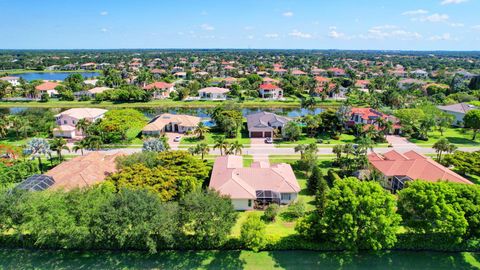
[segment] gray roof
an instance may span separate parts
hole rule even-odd
[[[273,113],[267,112],[260,112],[252,114],[246,116],[247,120],[247,126],[249,131],[251,131],[257,129],[273,129],[272,126],[278,127],[279,126],[284,126],[287,122],[291,121],[291,119],[287,117],[277,115]]]
[[[54,179],[51,176],[43,175],[36,174],[28,178],[16,186],[17,189],[20,189],[30,191],[42,191],[47,189],[55,183]]]
[[[476,107],[470,104],[464,103],[459,103],[450,105],[442,106],[437,106],[440,110],[452,112],[461,113],[465,114],[466,113],[471,110],[476,109]]]

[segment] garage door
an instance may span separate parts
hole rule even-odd
[[[272,133],[270,132],[265,132],[265,137],[272,137]]]
[[[251,138],[262,138],[263,136],[263,132],[251,132]]]

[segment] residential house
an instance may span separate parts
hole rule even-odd
[[[412,87],[419,86],[419,87],[423,86],[428,83],[426,82],[418,79],[414,79],[408,78],[410,79],[403,79],[398,82],[398,87],[404,90],[408,89]]]
[[[5,81],[9,83],[13,86],[15,87],[19,85],[20,85],[19,79],[20,81],[20,77],[10,76],[6,76],[4,77],[0,77],[1,82],[2,81]]]
[[[88,92],[90,97],[94,97],[98,94],[100,94],[108,90],[111,90],[111,88],[107,87],[95,87],[87,91]]]
[[[185,133],[185,132],[194,130],[198,125],[201,121],[202,118],[188,115],[172,114],[166,113],[158,116],[152,119],[142,130],[142,134],[146,136],[159,136],[167,132]]]
[[[86,79],[88,80],[84,80],[84,84],[89,85],[95,86],[97,84],[98,80],[99,79]]]
[[[346,73],[344,69],[334,67],[332,68],[327,69],[327,73],[332,74],[334,78],[335,77],[341,77],[346,76]]]
[[[92,70],[96,69],[97,64],[92,62],[88,62],[90,63],[85,63],[80,66],[81,69],[88,70]]]
[[[40,95],[47,93],[50,97],[58,94],[58,91],[54,89],[61,84],[54,82],[46,81],[35,87],[36,90],[40,92]]]
[[[200,99],[215,100],[225,100],[227,99],[227,95],[230,91],[229,89],[216,87],[205,87],[207,88],[203,88],[198,91]]]
[[[350,120],[347,121],[346,126],[351,127],[356,124],[360,124],[365,125],[365,128],[368,128],[368,126],[373,125],[377,129],[381,128],[379,126],[378,119],[382,118],[386,121],[392,122],[393,126],[393,134],[401,134],[401,128],[399,119],[393,116],[385,114],[381,112],[371,108],[351,108],[350,113]]]
[[[259,87],[259,92],[261,97],[265,99],[283,99],[283,89],[276,85],[272,84],[261,84]]]
[[[416,152],[412,150],[404,153],[400,153],[395,150],[392,150],[382,155],[374,152],[368,155],[368,159],[373,169],[380,174],[380,181],[383,187],[394,192],[395,192],[404,188],[406,182],[418,179],[429,182],[446,181],[455,183],[472,184],[470,181],[436,162],[430,158]]]
[[[177,72],[173,74],[175,78],[180,79],[186,79],[187,77],[187,73],[185,72]]]
[[[42,175],[35,175],[28,178],[15,188],[30,191],[40,191],[48,189],[69,191],[78,188],[87,188],[98,184],[102,182],[111,174],[117,172],[115,158],[125,155],[122,153],[110,154],[106,154],[98,152],[92,152],[82,156],[78,156],[62,163]]]
[[[264,206],[271,203],[284,204],[288,204],[296,200],[301,189],[293,171],[291,165],[284,163],[271,165],[267,162],[253,162],[250,167],[243,167],[243,160],[241,156],[235,156],[229,155],[217,157],[214,164],[209,187],[217,191],[222,195],[229,196],[236,210],[252,210],[257,206]]]
[[[368,86],[370,85],[370,81],[368,80],[357,80],[355,83],[355,87],[362,91],[366,92],[367,90],[368,92]]]
[[[247,120],[247,126],[249,134],[249,137],[254,138],[259,138],[274,137],[276,131],[281,135],[283,128],[291,119],[287,117],[277,115],[273,113],[267,112],[257,112],[259,113],[254,113],[246,116]]]
[[[294,76],[306,76],[307,74],[307,73],[300,70],[294,70],[290,73]]]
[[[450,105],[442,106],[437,106],[437,108],[444,112],[454,116],[455,118],[454,125],[459,126],[463,126],[463,120],[466,113],[471,110],[477,109],[478,108],[473,105],[465,103],[459,103]]]
[[[84,135],[82,131],[76,128],[77,123],[82,119],[86,119],[88,121],[92,123],[99,119],[103,118],[103,117],[107,110],[95,108],[73,108],[56,115],[55,116],[58,127],[53,130],[53,136],[58,137],[73,138]]]
[[[425,70],[417,69],[411,72],[410,73],[410,74],[413,78],[428,79],[429,75]]]
[[[262,79],[262,83],[265,84],[272,84],[277,85],[279,84],[279,80],[274,79],[267,77],[266,77]]]
[[[155,82],[147,85],[143,88],[144,90],[153,91],[153,98],[156,99],[162,99],[170,97],[170,94],[175,91],[174,84],[163,82]]]
[[[223,81],[225,85],[225,87],[230,87],[237,82],[237,79],[233,77],[226,77],[228,78],[224,78]]]

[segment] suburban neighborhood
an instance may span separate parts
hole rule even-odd
[[[480,6],[475,0],[441,0],[389,2],[376,0],[369,3],[305,1],[199,1],[172,2],[108,0],[99,3],[89,0],[77,6],[56,0],[47,0],[41,5],[35,2],[0,3],[6,27],[0,29],[0,137],[0,269],[453,269],[480,269],[480,53],[475,46],[480,28],[475,24]]]

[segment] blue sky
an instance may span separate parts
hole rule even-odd
[[[244,48],[317,49],[375,49],[398,50],[480,50],[480,0],[398,0],[394,1],[362,0],[337,0],[333,1],[311,0],[174,0],[167,1],[140,0],[0,0],[1,19],[0,28],[0,49],[63,49],[86,48]]]

